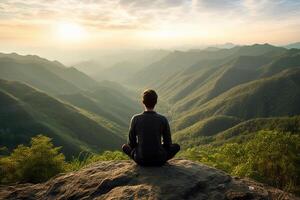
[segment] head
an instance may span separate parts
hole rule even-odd
[[[157,93],[154,90],[148,89],[144,91],[142,95],[142,101],[145,107],[150,110],[154,109],[155,106],[157,102],[158,97]]]

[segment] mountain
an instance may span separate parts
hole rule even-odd
[[[108,52],[104,54],[100,54],[96,59],[79,63],[74,65],[74,67],[87,74],[96,80],[99,81],[107,80],[112,81],[116,81],[122,83],[130,77],[132,76],[140,70],[149,65],[161,59],[166,56],[170,52],[168,50],[154,49],[152,50],[121,50],[114,52]]]
[[[99,84],[90,78],[86,75],[79,71],[74,68],[68,68],[56,61],[50,61],[40,57],[31,55],[23,56],[13,53],[11,54],[0,54],[0,78],[2,79],[20,81],[31,85],[37,88],[52,94],[68,94],[77,92],[95,87]]]
[[[208,51],[218,51],[222,49],[217,47],[211,46],[206,48],[203,50]]]
[[[215,134],[214,143],[217,144],[225,143],[227,142],[239,140],[249,137],[252,133],[262,130],[273,130],[282,132],[286,132],[296,134],[300,132],[300,116],[292,116],[294,117],[289,117],[261,118],[257,118],[248,120],[240,123],[226,130],[219,132],[216,136]]]
[[[102,84],[103,86],[96,87],[95,89],[79,93],[71,94],[60,95],[59,98],[72,104],[78,107],[86,110],[90,112],[104,117],[109,120],[114,122],[124,128],[128,129],[128,124],[132,116],[137,113],[141,112],[141,108],[136,100],[134,100],[135,96],[129,91],[125,89],[122,92],[118,90],[118,87],[116,86],[113,87]],[[125,132],[123,130],[122,134]]]
[[[263,78],[237,86],[225,92],[204,104],[196,108],[174,122],[177,129],[182,129],[191,125],[198,121],[212,116],[221,115],[234,116],[243,119],[247,119],[261,117],[291,116],[300,114],[300,107],[298,103],[300,100],[300,69],[298,68],[281,71],[281,73],[274,75],[269,78]]]
[[[166,77],[173,76],[181,69],[189,66],[197,62],[201,59],[200,55],[202,53],[206,55],[201,55],[204,57],[209,55],[206,54],[212,54],[214,53],[209,51],[207,52],[189,52],[175,51],[158,61],[146,67],[135,74],[128,80],[128,83],[132,85],[150,86],[154,86],[167,79],[166,78]]]
[[[203,120],[199,121],[194,124],[193,125],[186,128],[173,134],[173,137],[176,142],[178,142],[185,147],[189,146],[190,147],[193,143],[196,147],[195,143],[200,142],[195,140],[203,137],[205,142],[212,142],[209,140],[205,140],[209,136],[213,136],[238,124],[243,121],[240,119],[235,117],[227,116],[214,116]]]
[[[174,134],[174,140],[179,143],[184,147],[191,147],[203,144],[215,143],[217,135],[249,120],[255,120],[258,118],[269,118],[299,115],[300,109],[298,105],[300,93],[299,86],[300,75],[299,71],[300,63],[300,51],[296,49],[287,49],[266,44],[256,44],[248,46],[236,46],[230,49],[220,49],[216,48],[212,49],[187,51],[176,51],[171,53],[157,62],[150,65],[139,72],[128,82],[133,85],[140,85],[140,87],[152,87],[157,90],[164,104],[166,113],[171,120],[171,124]],[[257,131],[265,128],[257,125]],[[227,140],[221,140],[218,142],[227,142]]]
[[[173,96],[168,96],[171,101],[176,101],[176,110],[180,112],[187,111],[208,101],[228,90],[238,85],[262,78],[271,76],[285,69],[296,67],[300,66],[300,57],[298,53],[289,52],[278,57],[260,56],[241,56],[232,60],[225,64],[214,68],[205,69],[198,72],[201,76],[197,76],[195,72],[193,78],[189,78],[194,82],[188,82],[191,83],[175,93],[176,90],[173,90]]]
[[[97,80],[106,80],[119,82],[123,82],[128,79],[127,78],[132,76],[143,67],[140,64],[132,62],[126,61],[121,62],[117,63],[110,67],[102,70],[92,76]]]
[[[243,121],[237,118],[228,116],[215,116],[210,118],[200,121],[189,127],[177,132],[173,135],[174,141],[179,143],[183,149],[191,147],[201,146],[209,144],[210,145],[220,145],[233,142],[239,142],[237,143],[248,141],[252,137],[258,132],[262,130],[267,131],[277,131],[286,133],[299,134],[300,130],[300,116],[284,117],[277,117],[259,118],[255,118]]]
[[[1,102],[0,109],[1,113],[0,128],[0,145],[9,147],[10,150],[17,145],[29,142],[31,137],[38,134],[44,134],[52,138],[55,144],[62,147],[63,152],[69,157],[77,154],[82,151],[101,151],[109,149],[119,149],[121,144],[125,141],[111,125],[109,121],[98,116],[94,116],[88,112],[61,101],[45,93],[20,82],[0,80],[0,96]]]
[[[235,44],[230,42],[228,42],[224,44],[218,44],[213,46],[213,47],[222,48],[229,49],[234,47],[238,45]]]
[[[171,124],[178,140],[183,140],[214,135],[231,127],[242,121],[259,117],[271,117],[290,116],[299,114],[299,108],[296,103],[297,99],[298,84],[297,79],[299,75],[297,67],[300,67],[300,51],[295,49],[289,50],[267,44],[256,44],[249,46],[238,46],[228,49],[223,49],[191,51],[176,51],[169,53],[163,51],[160,59],[133,75],[130,83],[137,82],[132,86],[142,88],[147,86],[156,88],[160,95],[160,110],[166,113],[171,120]],[[74,68],[68,68],[56,61],[51,61],[35,56],[22,56],[15,54],[0,54],[0,77],[10,80],[15,80],[24,82],[51,95],[59,101],[66,103],[77,109],[84,115],[121,137],[127,135],[128,123],[132,115],[139,112],[142,108],[137,101],[138,95],[136,91],[130,90],[120,84],[109,81],[97,82],[88,76]],[[131,62],[121,62],[108,70],[111,76],[117,78],[114,74],[126,70],[130,71]],[[151,55],[148,51],[143,58],[158,57],[159,51],[153,51]],[[123,72],[124,77],[119,78],[124,80],[130,75]],[[140,66],[134,66],[136,71]]]
[[[240,50],[228,57],[220,59],[215,59],[211,58],[202,60],[186,68],[166,77],[164,80],[157,80],[157,84],[152,86],[158,90],[161,97],[169,102],[172,106],[171,112],[174,119],[183,116],[226,91],[236,86],[252,81],[257,80],[261,78],[268,77],[287,69],[300,66],[299,54],[299,50],[288,50],[281,48],[268,45],[252,45],[254,46],[238,47],[234,47],[240,49]],[[255,50],[262,53],[261,55],[255,55]],[[240,55],[248,53],[253,55]],[[224,51],[233,51],[229,49]]]
[[[37,184],[22,184],[11,186],[0,186],[0,198],[9,200],[26,199],[104,199],[191,199],[233,200],[242,199],[247,200],[270,199],[288,199],[293,200],[298,198],[288,193],[248,179],[241,179],[236,177],[232,177],[222,171],[207,166],[202,164],[186,160],[174,159],[162,167],[149,167],[145,168],[137,166],[131,161],[105,161],[92,164],[78,171],[73,172],[54,177],[45,183]]]
[[[252,49],[248,47],[235,47],[241,50],[228,57],[221,59],[208,59],[202,60],[178,73],[174,77],[170,77],[159,85],[158,90],[163,93],[169,93],[164,96],[173,103],[180,100],[186,104],[190,104],[193,101],[201,101],[201,99],[194,99],[195,96],[201,96],[205,101],[205,97],[211,98],[228,89],[231,87],[250,80],[256,79],[258,75],[257,75],[256,69],[270,62],[274,59],[274,54],[266,55],[265,53],[268,49],[272,52],[276,52],[275,55],[282,54],[286,51],[276,47],[253,46],[254,49],[261,49],[262,55],[240,55],[243,54],[254,54]],[[217,88],[222,86],[227,88]],[[224,50],[228,52],[233,50]],[[179,86],[178,89],[174,87]],[[201,93],[203,95],[196,95]],[[225,81],[229,82],[224,84]]]
[[[185,70],[190,67],[198,63],[201,63],[202,61],[207,62],[215,60],[219,60],[224,62],[224,59],[228,61],[239,56],[256,56],[272,52],[274,54],[279,54],[285,51],[286,49],[281,47],[277,47],[267,44],[259,45],[261,44],[256,44],[249,46],[237,46],[230,49],[221,49],[217,51],[209,51],[205,50],[195,51],[175,51],[162,58],[162,59],[149,65],[130,78],[128,81],[129,84],[136,85],[151,87],[159,87],[163,81],[165,82],[171,79],[183,70]]]
[[[300,49],[300,42],[295,42],[297,43],[292,43],[285,46],[283,47],[290,49],[295,48],[296,49]]]
[[[92,60],[87,60],[85,61],[84,61],[77,63],[73,65],[72,66],[80,71],[81,71],[90,76],[92,76],[99,73],[104,69],[107,68],[100,63],[100,61]]]
[[[0,78],[8,80],[19,81],[26,83],[34,87],[61,99],[80,107],[111,121],[116,119],[115,124],[120,127],[119,121],[125,127],[125,120],[129,121],[132,115],[139,111],[137,103],[132,99],[136,97],[135,93],[116,83],[106,81],[98,82],[74,68],[68,68],[56,61],[50,61],[33,55],[23,56],[14,53],[12,54],[0,54]],[[92,102],[97,102],[98,106],[91,106],[91,101]],[[102,107],[103,112],[99,110],[99,106]],[[82,105],[86,103],[90,105]],[[116,116],[115,119],[112,115]],[[84,101],[83,98],[87,98]]]
[[[225,49],[229,49],[237,46],[239,46],[233,43],[227,42],[229,43],[219,44],[211,45],[205,48],[205,50],[216,51],[216,50]]]

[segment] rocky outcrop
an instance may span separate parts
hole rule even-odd
[[[39,199],[48,200],[81,199],[139,199],[161,199],[165,200],[170,199],[196,199],[214,199],[218,200],[225,199],[237,200],[258,199],[298,199],[282,191],[253,181],[231,177],[227,174],[219,170],[201,164],[186,160],[174,159],[162,167],[142,167],[138,166],[131,161],[111,161],[99,162],[88,166],[78,171],[60,175],[44,183],[38,184],[20,184],[13,186],[0,186],[0,199]]]

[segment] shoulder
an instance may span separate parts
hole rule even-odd
[[[168,120],[164,115],[157,113],[156,114],[162,121],[167,122],[168,122]]]
[[[143,114],[144,113],[138,113],[140,114],[136,114],[132,116],[131,121],[134,121],[141,117]]]

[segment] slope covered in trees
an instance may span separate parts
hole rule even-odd
[[[290,69],[266,79],[262,79],[238,86],[231,89],[208,102],[200,106],[176,121],[176,128],[181,129],[191,125],[202,119],[212,116],[219,115],[223,115],[234,116],[243,119],[262,117],[289,116],[298,115],[300,111],[299,103],[300,99],[300,69]]]
[[[87,112],[74,107],[29,86],[22,83],[0,80],[1,102],[1,113],[0,128],[1,146],[7,146],[12,148],[19,144],[28,143],[31,136],[39,134],[44,134],[49,136],[54,139],[54,143],[58,145],[63,146],[63,150],[68,156],[75,155],[81,151],[86,150],[99,151],[109,149],[117,149],[125,140],[116,132],[118,131],[109,126],[109,122],[106,124],[98,118],[93,116]]]
[[[182,51],[175,51],[159,61],[150,65],[142,70],[132,78],[132,83],[146,87],[152,87],[158,90],[161,99],[168,104],[167,114],[170,118],[175,140],[185,146],[192,146],[192,144],[212,143],[214,135],[227,130],[240,122],[263,117],[279,117],[299,115],[300,110],[299,105],[300,99],[299,86],[300,75],[299,71],[300,63],[300,51],[296,49],[287,49],[266,44],[256,44],[248,46],[239,46],[229,49],[225,49]]]
[[[239,143],[247,141],[254,136],[256,132],[262,131],[272,131],[296,134],[300,133],[300,116],[284,117],[279,117],[257,118],[247,120],[243,121],[236,118],[225,116],[216,116],[200,121],[194,125],[177,132],[174,135],[174,140],[179,143],[180,143],[183,148],[184,149],[188,148],[206,146],[206,145],[219,146],[228,143],[236,142]],[[208,135],[207,133],[212,133]]]
[[[166,98],[174,105],[174,111],[179,115],[183,115],[196,107],[205,103],[220,95],[230,89],[245,83],[263,78],[269,77],[286,69],[292,68],[300,66],[300,51],[288,50],[284,50],[278,56],[278,52],[275,53],[271,52],[270,53],[256,56],[238,56],[235,58],[227,60],[216,60],[201,62],[179,73],[175,76],[169,78],[158,87],[158,89],[163,95]]]
[[[59,62],[55,61],[50,61],[40,57],[31,55],[23,56],[13,53],[11,54],[0,54],[0,78],[9,80],[20,81],[24,82],[44,91],[53,94],[73,93],[85,89],[91,88],[97,86],[97,82],[91,79],[87,76],[74,68],[67,68]]]
[[[163,83],[168,77],[170,78],[183,70],[185,70],[194,65],[204,62],[216,60],[227,60],[227,61],[240,56],[256,56],[270,53],[271,52],[274,54],[279,54],[285,51],[286,49],[279,47],[275,47],[268,44],[260,45],[256,44],[251,46],[240,46],[234,47],[230,49],[221,49],[217,51],[202,50],[190,51],[175,51],[169,54],[158,61],[149,65],[134,75],[129,79],[128,83],[137,85],[142,86],[153,86],[157,87]]]
[[[134,113],[138,112],[139,107],[134,99],[136,94],[116,83],[107,82],[97,82],[88,76],[74,68],[69,68],[56,61],[52,61],[36,56],[31,55],[23,56],[13,53],[11,54],[0,54],[0,78],[7,80],[20,81],[39,89],[44,92],[62,100],[66,101],[92,113],[99,119],[104,122],[107,121],[113,122],[112,128],[119,127],[117,131],[122,133],[119,133],[124,135],[125,125],[127,129],[127,122]]]

